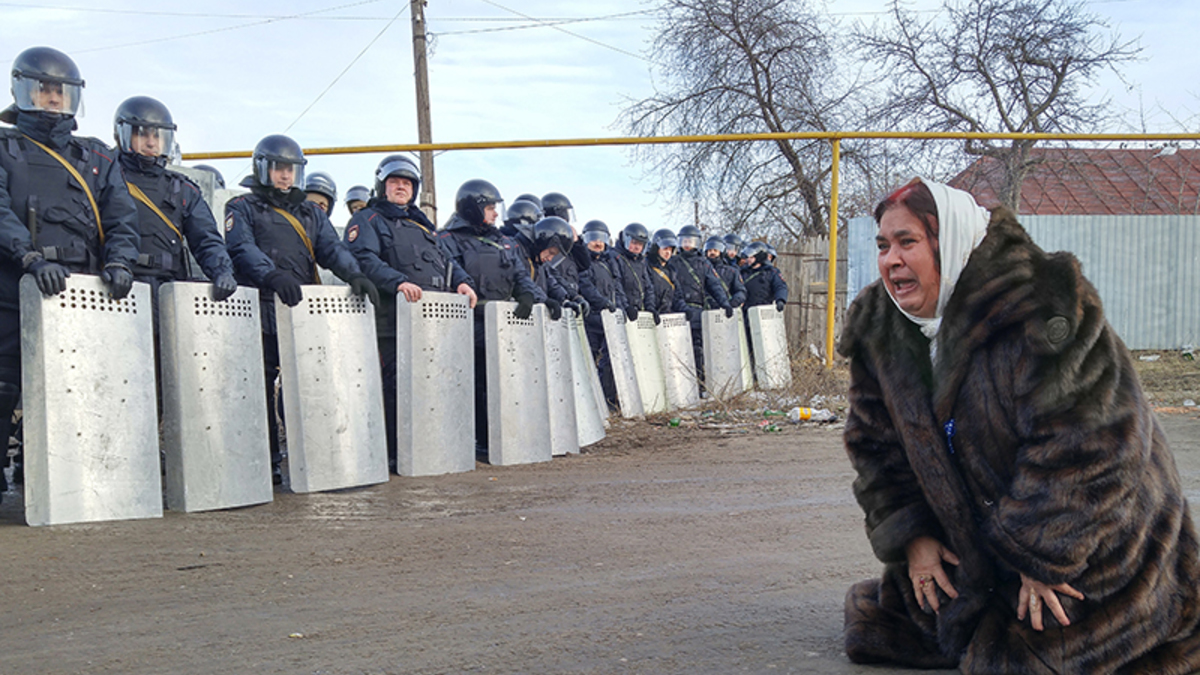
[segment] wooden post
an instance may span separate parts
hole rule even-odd
[[[427,56],[426,24],[424,14],[424,7],[426,0],[411,0],[412,35],[414,60],[418,128],[418,141],[423,144],[432,143],[432,139]],[[418,199],[418,204],[432,222],[437,223],[434,160],[432,151],[425,150],[420,152],[420,161],[422,177]]]

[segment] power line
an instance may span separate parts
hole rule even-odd
[[[548,24],[543,20],[522,13],[502,5],[492,0],[480,0],[485,3],[526,19],[583,40],[601,47],[645,61],[650,61],[643,56],[599,41],[571,31],[554,24]]]
[[[227,14],[207,12],[185,12],[175,11],[131,9],[118,9],[91,7],[61,6],[49,6],[42,4],[0,2],[0,7],[64,11],[126,15],[174,17],[198,18],[245,19],[273,19],[278,20],[292,18],[301,18],[289,15],[273,14]],[[388,17],[319,17],[323,20],[387,20]],[[381,0],[370,0],[356,4],[371,4]],[[332,8],[322,11],[331,11],[338,8]]]
[[[536,19],[537,23],[492,28],[439,32],[430,32],[440,37],[445,36],[523,30],[533,28],[552,27],[566,24],[601,21],[628,18],[632,18],[636,15],[644,15],[652,13],[649,9],[597,17],[571,18],[554,19],[550,18]],[[463,21],[483,22],[492,21],[518,21],[524,19],[492,19],[481,18],[477,19],[463,19]],[[435,21],[445,21],[445,19],[435,19]]]

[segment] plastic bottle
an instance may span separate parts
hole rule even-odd
[[[805,407],[793,407],[788,414],[788,418],[791,422],[796,423],[803,421],[827,422],[836,420],[836,415],[831,411],[821,408],[816,409]]]

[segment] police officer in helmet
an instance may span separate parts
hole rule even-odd
[[[567,300],[567,294],[560,282],[558,277],[550,274],[550,266],[537,258],[539,251],[535,250],[535,226],[544,216],[540,208],[532,202],[525,200],[517,200],[505,209],[504,226],[500,228],[500,232],[517,245],[515,249],[521,259],[536,287],[535,301],[546,305],[550,319],[557,320],[561,317],[562,303]],[[561,263],[561,258],[555,261]]]
[[[696,372],[702,394],[704,390],[704,363],[702,329],[702,311],[719,307],[724,310],[726,317],[733,317],[733,309],[725,289],[713,266],[699,250],[703,235],[697,226],[688,225],[681,228],[679,232],[680,251],[670,264],[678,283],[678,293],[684,305],[691,329]]]
[[[337,186],[331,175],[325,172],[316,171],[307,174],[304,188],[307,200],[316,204],[328,216],[332,216],[332,210],[337,201]]]
[[[726,262],[736,267],[739,266],[739,253],[745,247],[748,242],[738,235],[733,233],[725,235],[723,239],[726,245],[725,256]]]
[[[160,283],[193,278],[185,244],[207,277],[213,281],[212,298],[217,301],[225,300],[237,289],[232,263],[211,210],[203,198],[198,186],[180,173],[167,170],[168,154],[174,145],[175,124],[165,104],[146,96],[135,96],[121,103],[114,116],[114,134],[125,179],[137,206],[140,241],[139,255],[133,270],[136,280],[149,282],[156,295]]]
[[[32,275],[40,291],[48,297],[65,291],[71,273],[100,274],[114,299],[124,298],[133,287],[132,267],[138,255],[137,211],[113,154],[100,140],[74,136],[84,82],[75,63],[65,54],[50,47],[34,47],[21,52],[13,62],[11,84],[14,103],[0,113],[0,121],[15,126],[0,129],[0,453],[7,450],[13,411],[19,398],[21,380],[19,282],[24,273]]]
[[[349,284],[355,294],[368,296],[376,306],[379,301],[377,289],[362,272],[355,258],[338,237],[326,214],[314,203],[307,201],[303,190],[305,158],[299,144],[285,135],[269,135],[256,144],[252,159],[253,171],[241,183],[251,193],[233,199],[226,206],[226,239],[239,283],[259,287],[263,329],[264,359],[267,371],[267,401],[274,479],[277,484],[282,480],[273,390],[279,362],[274,299],[277,295],[286,306],[294,307],[303,300],[302,285],[320,283],[317,266],[325,267]]]
[[[602,311],[624,312],[627,304],[620,274],[621,270],[618,254],[610,245],[610,235],[608,227],[602,220],[592,220],[584,225],[580,238],[589,253],[592,262],[587,269],[581,272],[581,278],[586,277],[598,299],[592,303],[592,312],[585,319],[585,330],[598,372],[606,402],[610,410],[617,410],[618,402],[614,378],[603,326]]]
[[[489,181],[474,178],[461,185],[456,194],[455,211],[438,237],[447,252],[475,281],[475,289],[481,301],[501,301],[516,300],[517,308],[514,313],[520,319],[529,319],[539,291],[532,278],[526,261],[522,260],[517,244],[499,231],[496,226],[503,203],[499,190]],[[478,458],[488,458],[485,325],[481,302],[475,312],[475,382],[476,450]]]
[[[591,265],[591,258],[586,248],[582,246],[573,246],[570,255],[564,255],[563,259],[555,264],[553,272],[563,287],[568,301],[582,309],[584,314],[588,313],[591,305],[600,299],[587,276],[582,273]],[[552,216],[560,218],[567,223],[574,239],[575,233],[573,224],[575,216],[574,208],[570,201],[564,194],[557,192],[549,192],[540,199],[546,216]]]
[[[221,172],[214,167],[206,164],[196,164],[192,168],[204,171],[210,173],[213,177],[215,189],[226,189],[226,184]]]
[[[366,186],[357,185],[350,188],[347,192],[345,199],[345,203],[350,214],[352,216],[366,206],[371,197],[370,191]]]
[[[389,467],[394,473],[397,469],[397,429],[396,425],[397,383],[396,302],[420,302],[424,291],[453,292],[466,296],[470,307],[475,308],[477,298],[469,275],[443,250],[435,233],[436,227],[415,204],[421,180],[418,164],[407,155],[395,154],[381,159],[375,174],[375,197],[352,217],[345,230],[345,241],[364,273],[380,291],[380,300],[375,308],[377,337],[382,368]]]
[[[740,271],[736,264],[731,263],[725,253],[727,245],[722,237],[712,236],[705,241],[704,253],[720,279],[729,298],[732,307],[739,308],[745,303],[746,295],[745,287],[742,281]]]
[[[769,249],[765,243],[755,241],[747,245],[740,253],[741,258],[749,261],[741,271],[747,294],[746,307],[774,304],[777,311],[784,311],[788,294],[788,288],[779,272],[769,261]]]
[[[681,297],[677,292],[678,282],[670,263],[678,249],[678,241],[674,233],[669,229],[664,228],[656,231],[652,237],[646,256],[650,279],[654,289],[656,304],[652,310],[655,325],[661,323],[661,314],[681,312],[686,308]]]
[[[623,285],[626,302],[625,312],[629,321],[636,321],[639,311],[653,312],[657,302],[654,287],[650,278],[645,254],[650,238],[648,230],[644,225],[635,222],[628,225],[623,229],[617,245],[619,276]]]

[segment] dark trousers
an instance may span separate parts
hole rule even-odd
[[[270,457],[273,468],[279,468],[282,458],[279,440],[280,430],[279,425],[282,421],[282,405],[281,400],[277,401],[275,394],[276,382],[280,372],[280,358],[277,338],[276,334],[263,332],[263,348],[265,372],[266,395],[268,418],[268,432],[270,451]]]
[[[705,391],[703,342],[702,327],[702,309],[690,308],[685,311],[689,321],[691,331],[696,374],[699,390],[702,394]]]
[[[585,331],[599,376],[605,400],[610,410],[616,410],[618,406],[617,396],[611,360],[601,318],[597,312],[585,318]]]
[[[383,398],[385,409],[385,428],[387,436],[387,447],[389,468],[394,474],[397,469],[397,450],[398,446],[397,435],[397,356],[396,337],[392,335],[379,335],[378,340],[378,345],[381,367],[381,376],[383,388]]]
[[[485,321],[482,302],[476,309],[474,317],[475,365],[475,433],[477,450],[482,450],[488,448],[487,374],[486,353],[486,338]]]

